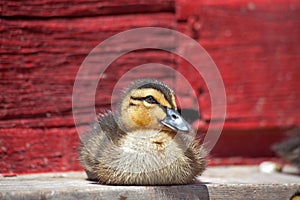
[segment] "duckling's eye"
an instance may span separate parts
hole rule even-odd
[[[151,104],[158,104],[158,103],[153,96],[149,95],[151,96],[146,96],[144,100],[148,103]]]

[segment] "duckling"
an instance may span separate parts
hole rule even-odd
[[[116,111],[101,115],[93,127],[85,135],[81,142],[79,153],[79,158],[87,173],[89,179],[96,180],[101,184],[120,185],[162,185],[185,184],[193,182],[196,176],[201,175],[206,166],[206,152],[195,138],[196,132],[190,124],[184,120],[177,110],[174,91],[165,84],[153,79],[143,79],[134,82],[124,93],[117,107]]]
[[[290,162],[292,165],[296,167],[296,170],[292,170],[297,174],[300,174],[300,126],[297,127],[293,129],[288,132],[290,136],[290,137],[279,143],[272,146],[272,148],[280,158],[284,161]]]

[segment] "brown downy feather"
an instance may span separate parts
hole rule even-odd
[[[195,139],[195,130],[191,129],[189,133],[171,130],[167,127],[153,127],[153,125],[144,128],[136,127],[132,124],[126,127],[122,121],[127,120],[126,124],[134,123],[128,118],[124,118],[119,110],[116,112],[110,112],[102,116],[94,125],[88,133],[86,133],[81,142],[79,153],[81,162],[87,172],[89,179],[97,180],[99,183],[117,185],[158,185],[187,184],[193,182],[196,176],[201,175],[205,169],[206,163],[205,157],[206,153]],[[163,92],[162,101],[176,109],[173,93],[167,86],[157,81],[149,80],[142,80],[137,83],[145,85],[142,89],[138,88],[139,92],[145,91],[149,92],[148,88],[155,88],[156,91]],[[130,98],[125,98],[127,94],[130,94],[132,90],[137,89],[133,85],[122,98],[122,102]],[[134,100],[133,103],[141,103],[139,106],[145,105],[139,100]],[[151,109],[157,105],[152,105]]]

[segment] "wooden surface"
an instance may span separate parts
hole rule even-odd
[[[213,167],[208,169],[203,176],[198,178],[198,183],[188,185],[168,186],[117,186],[99,185],[89,181],[85,180],[86,174],[79,172],[41,174],[23,175],[16,177],[10,177],[0,178],[0,198],[9,200],[20,199],[113,199],[199,199],[246,199],[267,200],[272,199],[289,200],[295,193],[300,191],[300,177],[286,174],[281,174],[277,173],[269,174],[260,173],[256,166],[238,167],[226,166],[228,167]]]
[[[43,0],[36,2],[28,0],[20,1],[14,1],[4,0],[0,2],[1,11],[0,11],[1,15],[7,17],[20,17],[24,16],[32,18],[41,17],[39,18],[56,17],[81,17],[103,15],[115,15],[135,13],[150,13],[157,12],[174,11],[174,0],[154,0],[150,1],[128,0],[117,0],[105,1],[89,0],[91,1],[78,0],[74,1],[68,0],[61,1],[57,0]]]
[[[100,42],[112,35],[130,28],[145,26],[159,26],[171,28],[175,28],[174,15],[169,13],[156,13],[158,14],[94,17],[89,19],[85,18],[59,19],[49,19],[46,24],[43,19],[30,20],[18,19],[1,21],[3,25],[1,48],[1,69],[0,90],[5,92],[0,95],[0,173],[44,172],[49,171],[64,171],[81,169],[77,157],[78,136],[74,124],[72,113],[72,92],[76,74],[85,56]],[[110,108],[110,96],[113,89],[113,84],[126,70],[141,64],[152,62],[156,62],[171,66],[174,62],[174,57],[162,52],[155,52],[151,51],[146,53],[130,53],[118,59],[112,66],[112,70],[107,73],[107,78],[101,83],[105,90],[96,96],[97,108],[101,110]],[[170,78],[170,74],[159,73],[160,78],[166,76],[165,80]],[[116,67],[121,69],[115,73]],[[149,77],[154,72],[148,72]],[[83,107],[82,114],[86,115]]]
[[[81,168],[77,160],[77,149],[78,139],[72,116],[72,91],[76,73],[80,65],[89,52],[102,41],[119,32],[138,27],[150,26],[163,27],[178,30],[192,37],[206,49],[217,65],[225,84],[228,107],[225,128],[219,141],[211,153],[211,157],[240,157],[238,163],[261,157],[274,157],[270,146],[286,137],[285,133],[300,123],[300,71],[298,70],[300,61],[300,2],[291,0],[278,0],[269,2],[237,0],[227,1],[158,0],[150,1],[125,0],[119,1],[71,1],[43,0],[38,2],[32,1],[5,1],[0,1],[0,149],[0,173],[19,173],[80,170]],[[218,123],[218,119],[210,119],[210,96],[203,79],[197,75],[190,65],[180,58],[165,52],[149,51],[139,51],[125,55],[112,64],[101,86],[101,93],[97,93],[96,100],[97,111],[110,108],[110,97],[114,85],[124,72],[138,65],[153,62],[164,64],[180,71],[190,82],[197,93],[202,116],[202,124],[204,131],[210,123]],[[173,82],[179,98],[183,99],[182,108],[190,108],[193,102],[189,91],[176,81],[179,78],[168,72],[144,71],[145,76],[160,77],[167,82]],[[152,43],[154,38],[141,38]],[[184,51],[184,45],[176,48]],[[83,107],[82,116],[86,115]],[[125,42],[119,46],[126,47]]]
[[[225,85],[227,97],[227,113],[225,126],[229,129],[260,129],[289,127],[300,123],[300,101],[298,101],[300,83],[299,78],[300,49],[293,44],[300,42],[300,4],[295,1],[286,1],[278,0],[270,2],[257,0],[253,1],[236,0],[232,1],[193,1],[179,0],[176,5],[177,18],[182,21],[178,29],[196,39],[208,52],[218,67],[222,76]],[[194,87],[202,88],[199,101],[204,119],[210,119],[210,97],[204,83],[200,81],[198,75],[191,78]],[[179,69],[186,75],[194,74],[191,67],[187,68],[188,64],[180,59]]]

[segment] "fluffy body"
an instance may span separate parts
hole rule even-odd
[[[156,99],[158,104],[175,109],[176,109],[175,97],[170,89],[158,82],[154,82],[170,93],[168,94],[162,94],[162,89],[144,88],[139,88],[133,87],[126,91],[119,108],[118,112],[114,113],[110,112],[104,115],[95,123],[93,127],[85,136],[82,140],[80,148],[80,160],[88,174],[89,179],[93,179],[103,184],[124,185],[160,185],[183,184],[191,183],[197,175],[201,175],[205,168],[205,152],[195,139],[195,131],[191,128],[189,133],[176,131],[162,125],[158,121],[165,118],[166,114],[153,104],[148,104],[141,99],[151,94]]]

